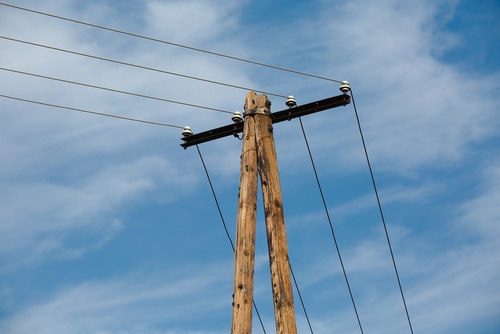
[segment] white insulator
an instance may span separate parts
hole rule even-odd
[[[233,113],[232,120],[233,122],[238,123],[243,121],[243,118],[240,112],[238,111],[237,111]]]
[[[188,137],[192,135],[193,135],[193,133],[190,127],[189,126],[185,126],[183,132],[182,130],[182,134],[184,137]]]
[[[349,85],[348,81],[342,81],[342,83],[339,89],[341,91],[345,94],[347,94],[351,89],[350,85]]]
[[[294,96],[289,95],[285,103],[289,108],[295,107],[297,104],[295,99]]]

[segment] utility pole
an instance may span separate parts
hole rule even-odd
[[[257,109],[261,109],[263,103],[268,108],[264,108],[265,114],[256,114],[255,119],[257,149],[259,172],[263,196],[266,226],[273,296],[276,327],[276,333],[283,334],[297,334],[295,317],[288,251],[283,208],[277,161],[274,142],[272,121],[269,108],[271,104],[265,95],[257,95],[252,92],[246,95],[247,106],[252,99],[260,102]]]
[[[258,175],[260,175],[264,206],[275,316],[277,334],[297,334],[292,288],[281,191],[273,133],[273,124],[283,121],[340,106],[344,106],[350,103],[350,96],[346,94],[350,89],[348,82],[343,82],[340,89],[344,94],[297,107],[294,99],[290,96],[286,103],[289,109],[273,113],[269,112],[271,103],[265,94],[259,95],[254,92],[247,93],[245,101],[244,122],[238,122],[241,115],[232,116],[236,123],[193,135],[189,127],[184,128],[183,148],[231,135],[236,136],[243,131],[243,139],[240,173],[240,187],[238,203],[235,256],[233,307],[231,334],[252,334],[252,316],[255,246]]]
[[[252,321],[253,283],[255,247],[255,233],[257,186],[257,168],[260,175],[263,195],[271,275],[277,333],[296,334],[296,328],[293,299],[293,294],[291,282],[281,193],[273,135],[273,130],[270,109],[271,104],[266,95],[257,95],[254,91],[246,94],[244,131],[241,166],[240,189],[238,209],[235,263],[235,272],[233,305],[232,334],[251,334]]]
[[[240,184],[237,217],[235,256],[233,305],[231,333],[251,334],[252,330],[252,315],[254,271],[255,245],[258,180],[258,175],[257,144],[255,134],[255,115],[245,114],[244,131],[241,160],[240,177]]]

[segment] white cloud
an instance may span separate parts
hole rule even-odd
[[[414,330],[429,333],[450,333],[459,330],[473,330],[477,332],[487,332],[498,327],[497,312],[500,302],[497,292],[500,288],[500,254],[497,246],[498,228],[498,163],[492,163],[486,170],[478,187],[481,191],[468,199],[454,211],[441,214],[439,220],[430,222],[436,226],[424,230],[410,219],[407,225],[388,225],[393,250]],[[377,332],[398,333],[407,331],[406,318],[383,230],[377,229],[377,233],[364,234],[361,238],[349,243],[337,233],[337,237],[341,242],[342,256],[363,326]],[[326,248],[316,239],[314,245],[309,244],[298,252],[303,262],[293,263],[299,283],[310,305],[334,299],[336,304],[345,304],[343,308],[318,317],[315,309],[309,313],[317,317],[312,321],[315,332],[328,333],[334,330],[356,330],[356,322],[352,315],[352,306],[347,304],[348,298],[340,266],[332,247]],[[403,191],[399,197],[393,189],[386,194],[388,198],[405,205],[421,202],[427,191],[435,192],[435,187],[423,187],[416,190]],[[357,204],[348,211],[360,211]],[[306,267],[304,259],[311,257]],[[313,225],[312,229],[318,229],[318,225]],[[305,227],[302,233],[308,233]]]
[[[373,3],[362,1],[352,1],[335,11],[331,3],[324,3],[324,14],[318,22],[315,33],[324,45],[324,60],[314,71],[318,73],[333,72],[333,78],[351,81],[369,152],[377,171],[388,171],[401,174],[412,173],[416,168],[427,167],[437,168],[459,163],[471,144],[489,138],[498,126],[496,107],[498,103],[498,74],[487,77],[478,77],[443,62],[435,56],[434,49],[443,45],[442,40],[434,37],[436,26],[441,25],[438,5],[429,2],[414,4],[401,4],[396,1],[385,1]],[[343,165],[350,167],[365,168],[360,140],[351,105],[348,111],[341,109],[311,117],[306,127],[315,150],[328,150],[331,154],[318,156],[318,160],[335,161],[334,166]],[[315,84],[318,89],[327,90],[319,87],[331,87],[327,94],[337,90],[337,85],[325,83],[323,85]],[[288,143],[290,152],[301,143],[299,138]]]
[[[23,185],[18,182],[14,185],[4,181],[2,201],[2,239],[1,248],[4,260],[10,258],[9,262],[30,261],[67,248],[66,252],[73,253],[77,250],[65,243],[65,239],[76,233],[83,235],[92,235],[100,244],[125,227],[116,220],[114,212],[128,203],[137,202],[141,196],[158,189],[171,189],[162,192],[161,201],[168,203],[180,196],[189,193],[193,178],[188,173],[172,168],[172,164],[163,158],[156,156],[144,157],[137,161],[100,167],[97,172],[92,171],[82,179],[83,175],[76,172],[80,179],[62,184],[45,180],[34,181]],[[97,244],[88,244],[89,249],[95,248]]]
[[[44,4],[44,10],[241,56],[250,55],[351,81],[376,174],[389,171],[395,181],[380,188],[383,206],[418,203],[421,209],[430,195],[432,199],[447,194],[449,179],[422,181],[424,172],[450,170],[450,174],[461,166],[474,145],[494,137],[498,123],[498,73],[483,78],[442,62],[440,57],[459,42],[459,36],[436,33],[454,7],[438,7],[430,2],[403,4],[390,0],[375,2],[351,1],[340,6],[324,0],[322,10],[268,29],[267,24],[244,27],[241,22],[243,2],[209,4],[200,1],[147,1],[126,19],[117,19],[117,8],[101,4],[76,8],[70,2]],[[0,167],[0,246],[4,273],[17,264],[40,262],[52,257],[74,259],[98,250],[128,226],[118,216],[121,209],[147,200],[189,214],[193,210],[185,195],[199,195],[198,187],[207,187],[195,149],[184,151],[178,146],[181,132],[1,100],[0,149],[4,163]],[[459,328],[495,321],[492,311],[498,309],[498,253],[494,237],[498,236],[498,169],[494,165],[486,173],[485,184],[475,196],[452,214],[444,212],[428,224],[436,223],[439,229],[420,230],[421,226],[398,225],[391,221],[389,227],[416,332],[449,333]],[[230,265],[204,266],[202,276],[197,276],[192,268],[182,268],[181,273],[122,274],[123,278],[65,284],[43,300],[17,301],[8,307],[12,314],[3,321],[3,328],[12,333],[215,333],[193,329],[188,308],[199,307],[209,322],[211,312],[225,308],[230,294]],[[259,70],[251,73],[245,66],[152,43],[118,36],[30,15],[40,32],[34,35],[25,14],[0,11],[2,29],[20,37],[66,48],[252,87],[255,84],[290,89],[301,103],[338,94],[338,85]],[[244,93],[1,41],[3,66],[233,110],[242,105]],[[99,111],[190,126],[197,132],[229,123],[229,115],[190,109],[1,73],[0,87],[6,93]],[[368,285],[355,291],[367,329],[400,334],[405,329],[404,317],[382,234],[378,231],[361,237],[345,249],[346,266],[355,283]],[[351,177],[366,167],[351,105],[338,111],[318,114],[304,120],[321,175]],[[350,305],[335,302],[345,286],[334,253],[300,265],[299,281],[310,294],[315,332],[357,331]],[[221,140],[201,147],[217,191],[237,197],[239,141]],[[299,157],[299,149],[306,153],[297,122],[277,126],[281,176],[300,175],[308,159]],[[352,217],[376,206],[360,189],[358,196],[335,208],[336,217]],[[289,216],[290,232],[311,231],[321,215]],[[90,236],[84,245],[69,245],[76,235]],[[339,285],[325,292],[325,282],[333,278]],[[205,196],[189,196],[189,201],[208,202]],[[206,230],[198,230],[193,244],[205,237]],[[260,285],[256,293],[260,297],[268,292]],[[260,256],[257,271],[266,273]],[[4,295],[16,288],[1,287]],[[277,98],[273,111],[282,109]],[[222,206],[233,203],[223,196]],[[208,252],[191,244],[195,252]],[[308,27],[295,36],[292,31]]]
[[[149,270],[102,282],[88,282],[75,286],[68,287],[47,299],[39,301],[0,325],[3,333],[27,333],[31,332],[56,334],[99,333],[184,333],[198,333],[202,334],[217,333],[216,331],[193,331],[183,327],[182,320],[192,320],[195,313],[197,319],[208,321],[212,317],[231,316],[223,309],[231,306],[231,295],[223,290],[230,282],[231,263],[213,263],[209,265],[192,265],[170,271],[155,271],[152,276]],[[170,324],[167,331],[158,329],[157,324]]]
[[[63,251],[63,257],[72,257],[87,250],[66,245],[66,240],[75,234],[92,235],[94,240],[86,249],[97,249],[125,226],[116,217],[116,210],[151,194],[153,201],[168,203],[193,191],[199,176],[192,173],[195,167],[185,156],[192,156],[180,149],[180,130],[149,126],[1,99],[5,128],[0,136],[0,147],[6,164],[2,164],[0,182],[4,189],[1,208],[2,252],[5,260],[8,253],[11,263],[30,263],[56,251]],[[176,49],[117,35],[107,43],[102,40],[108,33],[62,21],[6,8],[2,24],[12,37],[85,53],[181,72],[190,64],[193,75],[202,75],[225,81],[235,73],[232,68],[202,57],[180,55]],[[177,100],[224,108],[227,101],[220,92],[196,90],[196,100],[192,97],[193,82],[149,73],[85,58],[27,46],[2,40],[2,63],[4,67]],[[191,118],[193,130],[202,131],[205,123],[218,122],[212,111],[198,111],[190,117],[175,111],[178,107],[129,97],[10,73],[2,71],[1,89],[5,94],[95,111],[182,125]],[[172,24],[185,38],[201,37],[201,33],[208,33],[215,40],[237,22],[226,19],[239,7],[236,3],[220,11],[201,2],[162,3],[146,2],[132,23],[145,19],[143,30],[153,29],[162,38],[157,24]],[[114,8],[93,5],[76,8],[67,3],[52,7],[48,5],[41,10],[72,18],[83,17],[86,21],[100,23],[102,13],[116,12]],[[186,11],[190,12],[193,22],[178,24]],[[216,152],[216,161],[227,160],[227,152]],[[166,139],[173,151],[165,154],[162,142]],[[25,24],[27,19],[39,28],[35,37],[32,25]],[[102,23],[108,27],[121,22],[115,20]],[[158,16],[160,12],[171,16],[170,21]],[[222,167],[212,172],[225,172]]]
[[[496,160],[486,167],[483,176],[483,184],[481,190],[484,192],[472,200],[461,208],[462,217],[458,221],[457,228],[461,231],[465,230],[467,236],[471,236],[493,241],[500,237],[500,226],[497,224],[500,220],[500,211],[497,204],[500,203],[500,162]]]
[[[151,26],[152,31],[156,34],[161,34],[167,41],[173,38],[180,43],[189,42],[190,45],[196,45],[202,43],[206,45],[208,41],[211,41],[235,27],[237,14],[235,11],[239,6],[239,1],[228,3],[224,3],[224,6],[218,6],[216,2],[207,3],[199,0],[192,0],[188,1],[175,1],[171,2],[157,1],[150,1],[146,2],[147,10],[147,16],[146,20]]]

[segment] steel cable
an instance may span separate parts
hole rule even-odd
[[[345,267],[342,258],[340,250],[334,230],[325,198],[314,161],[310,148],[305,130],[302,121],[301,117],[299,117],[299,120],[305,142],[310,159],[316,180],[322,201],[327,218],[330,228],[334,243],[341,266],[350,297],[354,310],[359,327],[362,334],[364,334],[359,315],[350,285]]]
[[[199,105],[183,102],[151,96],[115,89],[94,85],[58,78],[27,72],[16,70],[0,67],[0,70],[41,78],[76,85],[92,88],[114,92],[133,96],[155,100],[165,102],[187,106],[209,110],[233,114],[233,112],[217,108],[215,108]]]
[[[108,62],[131,67],[152,71],[174,76],[182,77],[188,79],[209,83],[237,89],[249,91],[254,91],[262,93],[269,95],[283,98],[287,98],[287,96],[283,95],[251,88],[237,85],[229,84],[218,81],[183,74],[160,69],[150,67],[131,63],[93,55],[88,54],[42,44],[27,41],[13,38],[5,36],[0,36],[1,39],[3,39],[15,42],[48,49],[80,56]]]
[[[393,265],[399,288],[400,293],[406,314],[407,319],[410,331],[413,334],[413,328],[412,323],[408,309],[404,294],[393,251],[383,211],[373,171],[369,157],[362,129],[360,120],[355,102],[354,95],[351,88],[351,95],[356,118],[359,131],[365,155],[371,178],[373,187],[377,202],[379,211],[383,225],[385,234]]]
[[[77,108],[59,105],[37,101],[21,98],[0,94],[0,97],[35,104],[56,108],[70,110],[85,113],[108,117],[137,122],[155,125],[184,129],[184,127],[176,125],[145,120],[127,117],[117,115],[98,112]]]
[[[71,22],[96,28],[134,37],[160,43],[165,44],[198,52],[229,59],[269,68],[277,70],[291,73],[314,78],[333,82],[342,83],[342,81],[309,73],[286,68],[238,57],[194,47],[168,41],[150,37],[117,29],[107,27],[61,16],[35,10],[0,2],[1,5],[33,13]],[[280,96],[283,97],[287,96]]]

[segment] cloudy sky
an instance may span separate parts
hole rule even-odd
[[[338,82],[300,75],[95,28],[6,6],[0,3],[0,188],[0,332],[55,334],[218,334],[230,331],[234,256],[196,148],[180,148],[182,127],[188,125],[197,133],[231,123],[230,113],[166,102],[170,100],[226,111],[241,110],[249,88],[269,93],[273,112],[285,109],[283,96],[294,95],[300,105],[340,94]],[[500,332],[500,146],[499,127],[500,51],[500,4],[496,0],[474,1],[319,0],[305,1],[99,0],[11,0],[9,4],[215,52],[350,82],[354,95],[414,333],[494,334]],[[364,333],[410,333],[352,104],[302,118]],[[298,119],[275,125],[275,136],[282,186],[290,259],[314,334],[360,332]],[[234,239],[241,141],[230,137],[199,145],[230,235]],[[275,331],[264,218],[259,204],[256,247],[255,298],[267,334]],[[26,102],[14,98],[172,125],[148,124]],[[297,325],[300,333],[311,332],[296,293]],[[148,96],[153,99],[34,76],[49,77]],[[169,71],[244,88],[237,88],[171,75]],[[265,333],[254,313],[254,333]],[[136,65],[132,66],[79,55],[74,52]]]

